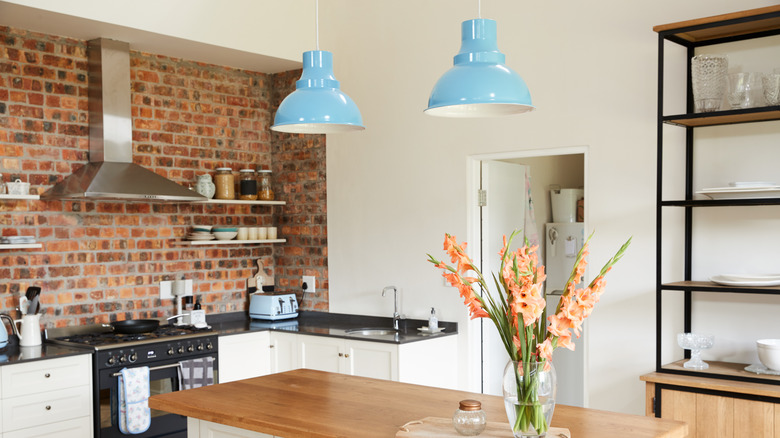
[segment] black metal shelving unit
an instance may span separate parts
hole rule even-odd
[[[701,47],[770,36],[780,35],[780,6],[769,7],[655,27],[658,37],[657,179],[656,304],[656,372],[769,384],[780,385],[780,376],[757,375],[743,371],[744,364],[710,362],[710,369],[703,371],[685,370],[680,361],[669,364],[662,364],[662,315],[664,294],[683,294],[684,331],[691,332],[692,293],[728,293],[780,295],[780,287],[735,287],[723,286],[707,281],[692,281],[692,248],[693,212],[695,208],[714,207],[754,208],[758,206],[780,205],[780,198],[746,199],[694,199],[693,180],[694,146],[694,130],[700,127],[763,122],[780,120],[780,106],[721,111],[706,113],[694,113],[690,62],[687,63],[687,84],[686,114],[664,115],[664,48],[667,41],[684,46],[689,61],[695,54],[695,50]],[[684,199],[666,200],[662,198],[664,171],[663,166],[664,148],[663,125],[673,125],[685,130],[685,190]],[[683,241],[684,263],[682,281],[662,283],[663,250],[662,224],[664,211],[673,208],[684,209]],[[691,355],[686,351],[686,360]]]

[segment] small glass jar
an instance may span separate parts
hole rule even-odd
[[[231,168],[217,168],[214,182],[216,187],[215,197],[216,199],[231,200],[235,199],[235,184],[233,174]]]
[[[258,197],[258,192],[257,181],[254,170],[250,169],[241,169],[239,172],[240,176],[239,183],[239,199],[244,200],[256,200]]]
[[[453,419],[453,426],[460,435],[467,436],[476,436],[483,432],[486,427],[486,414],[481,408],[481,402],[474,400],[466,399],[468,400],[461,400],[459,404],[459,409],[454,412]]]
[[[271,170],[259,170],[257,171],[259,178],[259,183],[258,198],[261,200],[265,200],[267,201],[275,199],[273,191],[271,187]]]

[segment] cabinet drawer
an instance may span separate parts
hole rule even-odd
[[[60,422],[53,424],[38,426],[2,434],[3,438],[93,438],[93,427],[90,416],[84,417]]]
[[[82,417],[89,417],[92,409],[91,402],[91,392],[89,386],[63,389],[39,394],[34,394],[11,398],[2,399],[2,412],[4,432],[16,430]]]
[[[91,381],[91,355],[80,355],[63,358],[43,360],[0,367],[0,373],[2,377],[2,399],[79,386],[89,385]]]

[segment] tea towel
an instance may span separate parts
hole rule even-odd
[[[124,434],[139,434],[148,430],[151,423],[151,414],[148,404],[148,399],[150,395],[150,387],[149,368],[145,366],[144,367],[128,368],[122,368],[118,381],[119,423],[120,431]]]
[[[214,384],[213,367],[214,357],[206,357],[204,358],[180,361],[179,364],[179,384],[181,390],[192,389],[200,387],[207,386]]]

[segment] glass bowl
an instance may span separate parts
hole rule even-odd
[[[709,365],[701,359],[701,350],[712,348],[714,344],[714,336],[695,333],[679,333],[677,336],[678,345],[682,348],[687,350],[691,350],[691,359],[683,364],[684,368],[698,370],[708,369]]]

